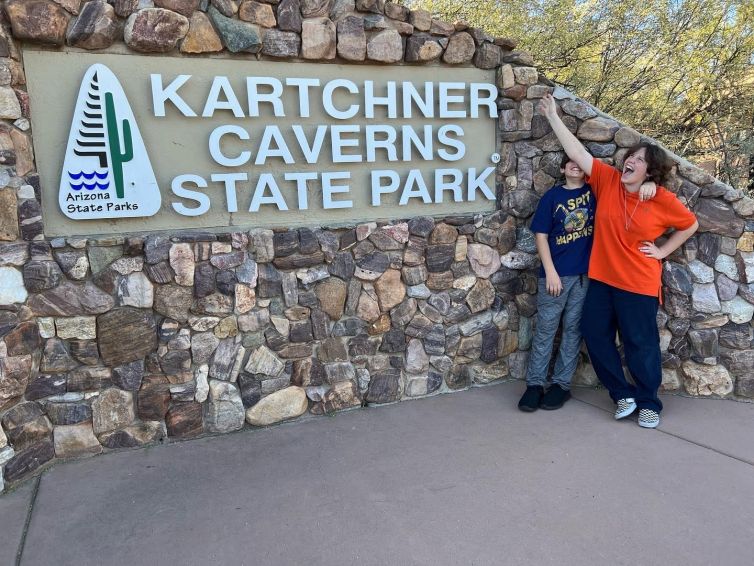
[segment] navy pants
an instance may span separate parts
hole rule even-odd
[[[655,297],[625,291],[595,280],[590,280],[581,320],[581,330],[596,374],[614,401],[624,398],[634,398],[638,407],[661,411],[662,405],[657,395],[662,379],[660,346],[656,317],[659,301]],[[620,332],[627,365],[636,385],[630,384],[625,377],[616,343],[616,330]]]

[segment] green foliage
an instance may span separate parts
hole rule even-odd
[[[408,4],[413,8],[421,7],[448,21],[463,20],[494,35],[517,39],[520,48],[533,54],[538,66],[552,79],[618,119],[657,139],[673,151],[696,162],[713,161],[719,177],[738,186],[754,185],[754,178],[748,179],[749,156],[754,152],[754,5],[750,0],[528,0],[414,0]]]

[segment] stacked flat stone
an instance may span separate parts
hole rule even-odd
[[[525,375],[535,318],[538,261],[529,222],[540,197],[558,178],[562,149],[535,104],[545,93],[554,92],[568,127],[598,156],[617,166],[640,135],[543,78],[527,53],[515,51],[515,43],[460,24],[450,25],[399,5],[368,0],[286,0],[265,2],[225,0],[88,1],[11,0],[4,3],[8,21],[0,29],[0,484],[22,480],[56,459],[271,424],[308,413],[324,414],[369,404],[383,404]],[[100,50],[122,41],[134,51],[200,54],[227,50],[264,58],[451,65],[497,69],[500,159],[496,176],[500,210],[491,214],[362,224],[335,230],[310,228],[211,233],[149,234],[100,238],[44,238],[39,185],[30,137],[30,113],[21,58],[22,41]],[[702,229],[664,264],[665,302],[658,316],[663,356],[664,388],[699,395],[754,398],[754,351],[752,340],[754,305],[754,201],[674,155],[677,165],[671,189],[697,213]],[[575,382],[593,385],[597,379],[583,358]]]

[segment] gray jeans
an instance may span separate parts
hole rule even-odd
[[[570,389],[571,379],[576,369],[581,338],[580,323],[582,308],[587,291],[589,281],[587,275],[561,277],[563,290],[559,297],[554,297],[547,292],[545,278],[539,278],[537,305],[538,309],[535,335],[533,339],[526,380],[529,386],[545,385],[555,336],[562,317],[563,327],[561,340],[552,378],[552,382],[559,385],[566,390]]]

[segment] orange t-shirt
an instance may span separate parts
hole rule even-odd
[[[587,177],[597,201],[594,238],[589,267],[589,277],[620,289],[660,298],[662,262],[644,255],[639,249],[643,241],[654,241],[669,228],[684,230],[692,226],[697,218],[678,199],[673,193],[659,186],[655,197],[649,201],[640,202],[638,195],[624,190],[619,171],[595,158],[592,165],[592,175]],[[630,218],[630,224],[626,230],[626,221]]]

